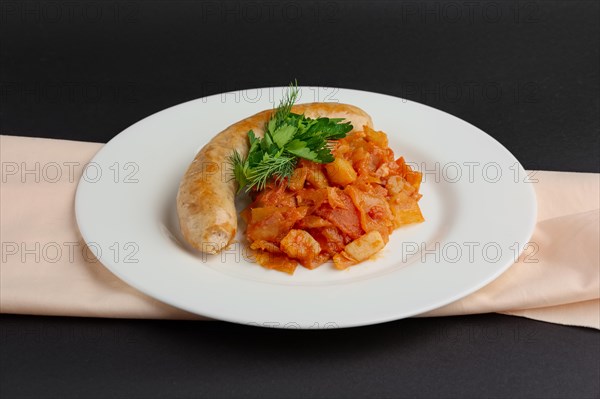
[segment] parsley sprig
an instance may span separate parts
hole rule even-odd
[[[297,84],[290,85],[288,92],[266,124],[264,137],[259,139],[251,129],[248,133],[250,146],[248,154],[245,158],[235,150],[230,157],[229,161],[233,167],[234,177],[239,186],[238,193],[244,189],[248,191],[254,188],[262,190],[272,177],[278,182],[290,177],[300,157],[318,163],[328,163],[334,160],[329,144],[331,140],[342,139],[353,127],[350,122],[343,122],[343,118],[323,118],[312,119],[305,116],[291,112],[292,107],[297,99],[299,92]]]

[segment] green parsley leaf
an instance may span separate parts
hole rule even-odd
[[[230,156],[229,161],[233,166],[234,179],[238,182],[238,194],[243,187],[249,183],[247,177],[247,171],[248,167],[247,160],[243,160],[240,153],[236,149]]]
[[[298,129],[291,125],[284,124],[280,127],[272,134],[275,144],[280,148],[282,148],[291,141]]]

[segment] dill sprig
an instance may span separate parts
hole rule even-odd
[[[299,88],[296,79],[293,84],[290,83],[288,91],[285,96],[281,101],[274,113],[274,116],[270,119],[275,121],[275,127],[279,127],[285,123],[287,118],[290,114],[291,110],[297,99],[299,94]]]

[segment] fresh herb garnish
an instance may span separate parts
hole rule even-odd
[[[265,125],[265,133],[263,138],[257,138],[251,129],[248,133],[250,148],[245,159],[235,150],[230,157],[229,161],[233,167],[234,177],[239,185],[238,193],[245,187],[247,192],[253,188],[260,190],[264,189],[268,181],[273,178],[278,182],[290,177],[300,157],[318,163],[328,163],[334,160],[328,140],[342,139],[353,127],[350,122],[343,123],[343,118],[322,118],[312,119],[305,116],[291,112],[292,107],[297,99],[299,91],[297,83],[290,85],[289,91]]]

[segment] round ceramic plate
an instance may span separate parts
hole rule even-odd
[[[155,114],[124,130],[99,151],[85,170],[76,194],[76,216],[82,235],[90,248],[107,268],[130,285],[159,300],[185,310],[220,320],[263,326],[291,328],[331,328],[357,326],[389,321],[423,313],[461,298],[491,282],[514,262],[532,234],[536,218],[535,194],[524,170],[511,153],[483,131],[451,115],[417,103],[381,94],[346,89],[302,87],[299,102],[323,101],[347,103],[361,107],[371,115],[376,129],[386,132],[396,157],[404,156],[408,163],[423,173],[420,206],[426,222],[397,229],[385,248],[373,259],[339,272],[329,263],[311,271],[300,267],[291,275],[263,268],[254,262],[244,243],[242,227],[236,243],[219,255],[205,255],[191,250],[184,242],[178,228],[175,200],[179,182],[197,151],[217,133],[238,120],[278,104],[286,88],[266,88],[221,94],[184,103]],[[238,205],[240,211],[246,200],[241,196]]]

